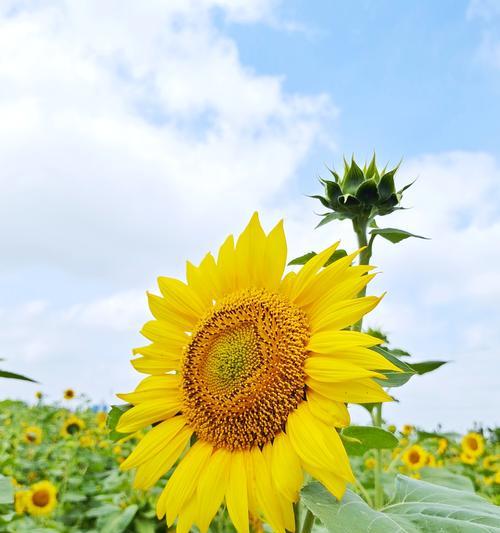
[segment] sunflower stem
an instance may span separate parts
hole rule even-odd
[[[299,533],[300,529],[300,500],[293,504],[294,517],[295,527],[295,532]]]
[[[309,510],[307,510],[306,516],[305,516],[301,531],[301,533],[310,533],[312,529],[314,521],[314,517],[313,513]]]
[[[375,508],[378,509],[382,507],[384,502],[384,496],[382,484],[382,450],[378,449],[376,451],[375,479]],[[375,404],[374,410],[375,414],[374,418],[375,426],[380,428],[382,425],[382,403]]]

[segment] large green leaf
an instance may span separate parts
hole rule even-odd
[[[123,533],[127,528],[132,521],[138,510],[138,506],[134,504],[125,508],[124,510],[110,516],[108,520],[103,524],[100,530],[101,533]]]
[[[7,371],[4,371],[0,370],[0,378],[4,378],[21,380],[28,381],[35,383],[37,383],[36,381],[23,375]]]
[[[423,361],[425,362],[411,363],[410,365],[416,372],[417,374],[422,375],[433,371],[439,368],[449,361]]]
[[[425,239],[429,239],[426,237],[420,236],[406,231],[394,228],[377,228],[370,231],[370,235],[379,235],[388,240],[392,243],[398,243],[405,239],[412,237],[416,238]]]
[[[394,371],[380,371],[385,375],[387,379],[375,379],[379,384],[387,388],[394,387],[398,387],[403,385],[416,374],[412,367],[404,362],[389,351],[379,346],[372,347],[372,349],[387,359],[400,369],[400,372]]]
[[[342,533],[350,531],[357,531],[365,533],[471,533],[500,532],[500,509],[470,491],[457,490],[397,475],[393,500],[379,512],[368,506],[359,496],[348,490],[340,502],[330,495],[317,481],[307,485],[302,491],[302,500],[306,506],[322,523],[330,533]]]
[[[322,219],[317,225],[316,228],[318,228],[334,220],[343,220],[345,217],[341,214],[336,212],[332,212],[322,216],[324,217]]]
[[[13,488],[11,480],[7,477],[0,475],[0,504],[10,504],[13,502],[14,494]]]
[[[398,439],[391,433],[381,428],[370,426],[349,426],[344,429],[341,435],[343,438],[345,448],[349,455],[362,455],[370,449],[394,449],[398,444]]]
[[[436,468],[424,467],[419,472],[422,480],[454,489],[463,491],[474,492],[474,486],[472,481],[470,478],[457,474],[451,472],[444,468]]]

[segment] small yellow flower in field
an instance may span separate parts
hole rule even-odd
[[[69,388],[64,391],[64,399],[69,400],[73,399],[75,396],[75,392],[73,389]]]
[[[448,440],[445,438],[440,438],[438,441],[438,445],[437,454],[440,455],[444,454],[448,447]]]
[[[476,456],[471,454],[464,451],[460,454],[460,461],[465,464],[472,465],[476,464],[477,460]]]
[[[428,452],[423,448],[419,445],[415,444],[406,450],[402,457],[402,461],[404,462],[407,467],[413,470],[417,470],[421,468],[426,465],[428,456]]]
[[[16,513],[18,514],[22,514],[26,511],[27,507],[27,498],[29,497],[30,491],[24,490],[20,490],[15,493],[14,502],[14,508]]]
[[[430,453],[428,453],[427,457],[426,466],[434,468],[437,466],[436,461],[436,459],[434,455]]]
[[[43,397],[43,393],[41,391],[37,391],[36,393],[35,391],[35,395],[36,399],[41,400]]]
[[[29,513],[34,516],[48,515],[53,511],[57,503],[57,491],[54,485],[49,481],[40,481],[32,486],[26,498],[26,508]]]
[[[121,454],[122,450],[122,447],[118,445],[115,445],[112,450],[114,454],[118,455]]]
[[[483,482],[485,486],[490,486],[492,485],[494,481],[494,477],[492,476],[485,476],[487,477],[483,477]]]
[[[25,428],[23,435],[23,440],[30,444],[34,444],[39,445],[42,441],[42,429],[37,426],[29,426]]]
[[[238,239],[228,236],[216,258],[208,253],[197,267],[187,262],[186,281],[163,277],[158,279],[161,296],[149,295],[149,303],[154,319],[146,323],[141,331],[151,344],[134,349],[133,367],[147,375],[133,392],[118,397],[134,405],[121,416],[116,431],[128,434],[155,424],[122,465],[122,470],[137,468],[134,486],[143,489],[150,488],[181,458],[157,502],[157,518],[165,516],[169,527],[178,519],[178,531],[189,531],[193,524],[205,532],[221,505],[225,505],[238,533],[248,533],[248,509],[263,518],[274,531],[294,530],[293,504],[298,498],[305,472],[321,482],[339,500],[354,478],[346,451],[336,429],[350,424],[346,403],[393,401],[374,378],[384,378],[378,371],[398,368],[369,348],[384,342],[373,336],[346,329],[379,304],[380,297],[357,297],[373,276],[368,266],[351,264],[359,251],[325,266],[338,244],[314,256],[301,269],[284,274],[287,258],[287,243],[281,222],[266,235],[256,213]]]
[[[82,435],[79,441],[81,446],[84,447],[93,447],[95,444],[94,438],[89,435]]]
[[[110,447],[109,441],[103,440],[98,443],[99,448],[106,449]]]
[[[500,471],[499,471],[495,474],[494,479],[494,483],[496,484],[500,484]]]
[[[366,459],[365,458],[364,464],[365,468],[369,470],[373,470],[375,467],[377,463],[377,462],[375,458],[370,457]]]
[[[496,471],[499,469],[500,465],[500,455],[496,454],[498,455],[489,455],[484,458],[483,461],[482,465],[485,470]]]
[[[387,430],[391,432],[391,433],[395,433],[396,429],[397,429],[395,425],[389,425],[387,428]]]
[[[107,418],[107,414],[105,412],[101,411],[99,411],[96,415],[96,421],[97,425],[101,428],[104,428],[106,425]]]
[[[415,426],[407,424],[403,426],[401,432],[403,435],[408,436],[413,432]]]
[[[85,422],[77,416],[72,415],[65,421],[61,430],[61,435],[64,437],[68,437],[75,434],[80,432],[81,430],[85,428]]]
[[[470,432],[462,438],[462,450],[467,454],[472,456],[477,457],[483,454],[484,450],[484,439],[482,435],[478,433]]]
[[[409,443],[408,439],[406,438],[401,438],[399,442],[399,446],[404,447],[406,447]]]

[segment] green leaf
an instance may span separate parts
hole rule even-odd
[[[137,519],[137,517],[134,521],[134,525],[135,531],[137,533],[155,533],[156,527],[156,523],[151,520],[141,519]]]
[[[343,533],[354,530],[366,533],[432,533],[440,531],[444,533],[471,533],[500,532],[500,508],[492,504],[468,490],[458,490],[398,475],[396,479],[394,496],[390,503],[379,511],[372,509],[356,494],[348,490],[339,503],[323,486],[316,482],[311,483],[302,489],[302,500],[307,508],[318,518],[329,533]]]
[[[349,455],[362,455],[370,449],[394,449],[398,444],[398,439],[391,433],[381,428],[370,426],[349,426],[344,429],[340,436],[348,438],[344,440],[344,445]]]
[[[355,195],[358,200],[362,203],[367,204],[374,204],[379,200],[379,196],[377,186],[375,179],[369,179],[361,184],[356,191]]]
[[[428,238],[410,233],[406,231],[398,229],[392,228],[376,228],[369,233],[372,235],[379,235],[393,243],[397,243],[410,237],[424,239],[428,240]]]
[[[110,431],[109,437],[115,441],[120,439],[128,435],[116,431],[116,427],[122,415],[133,406],[129,404],[122,404],[120,405],[112,405],[106,420],[106,424]]]
[[[453,473],[444,468],[436,468],[424,467],[419,472],[422,480],[425,481],[450,488],[475,493],[474,485],[471,479],[467,477]]]
[[[391,371],[379,371],[388,378],[384,380],[375,378],[375,381],[384,387],[398,387],[403,385],[416,374],[416,373],[411,366],[405,363],[400,359],[391,353],[390,351],[379,346],[370,348],[387,359],[402,371],[401,372]]]
[[[449,361],[424,361],[426,362],[411,363],[410,367],[411,366],[419,376],[433,371],[439,368]]]
[[[336,212],[332,212],[325,215],[323,215],[323,218],[318,225],[317,225],[315,229],[316,229],[334,220],[343,220],[345,217],[341,214]]]
[[[288,266],[299,265],[303,265],[307,263],[311,259],[317,255],[315,251],[310,252],[305,254],[299,257],[292,260],[288,263]],[[342,249],[336,249],[331,255],[325,263],[325,267],[347,255],[346,251]]]
[[[14,497],[14,492],[11,480],[7,477],[0,475],[0,504],[12,504]]]
[[[315,253],[317,252],[312,251],[310,252],[305,254],[292,260],[288,263],[288,266],[300,265],[304,265],[305,264],[311,259],[318,254]]]
[[[0,378],[4,378],[22,380],[37,383],[39,383],[32,379],[22,375],[16,373],[5,371],[0,370]]]
[[[353,194],[358,188],[364,180],[364,175],[361,169],[356,163],[353,158],[350,166],[347,172],[344,177],[342,185],[342,189],[344,193],[348,193]]]
[[[392,354],[398,357],[411,357],[411,354],[408,352],[402,349],[398,348],[392,348],[388,350]]]
[[[124,510],[112,515],[102,526],[100,530],[101,533],[123,533],[127,528],[132,521],[138,510],[138,506],[134,504],[125,508]]]

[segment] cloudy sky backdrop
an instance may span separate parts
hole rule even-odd
[[[375,148],[380,162],[395,164],[404,157],[398,183],[420,178],[404,199],[411,209],[385,218],[386,224],[432,237],[431,241],[377,242],[373,260],[381,272],[371,291],[389,293],[368,322],[387,331],[394,344],[408,349],[419,359],[446,359],[454,362],[431,375],[415,379],[397,393],[401,403],[386,408],[389,420],[464,430],[475,421],[498,425],[500,333],[500,144],[500,4],[495,0],[426,0],[412,4],[389,0],[330,1],[226,0],[86,0],[3,0],[0,4],[0,349],[4,368],[31,374],[43,385],[0,381],[0,397],[31,398],[39,387],[52,399],[59,399],[64,388],[71,387],[99,402],[111,402],[115,392],[128,391],[139,379],[128,363],[131,348],[142,343],[138,331],[148,315],[144,291],[154,289],[157,275],[183,275],[184,259],[200,260],[207,250],[215,250],[229,232],[240,232],[253,211],[259,210],[267,228],[285,217],[291,258],[342,238],[347,249],[355,247],[347,221],[314,230],[317,206],[304,195],[318,191],[317,177],[325,174],[325,164],[340,167],[343,153],[368,159]]]

